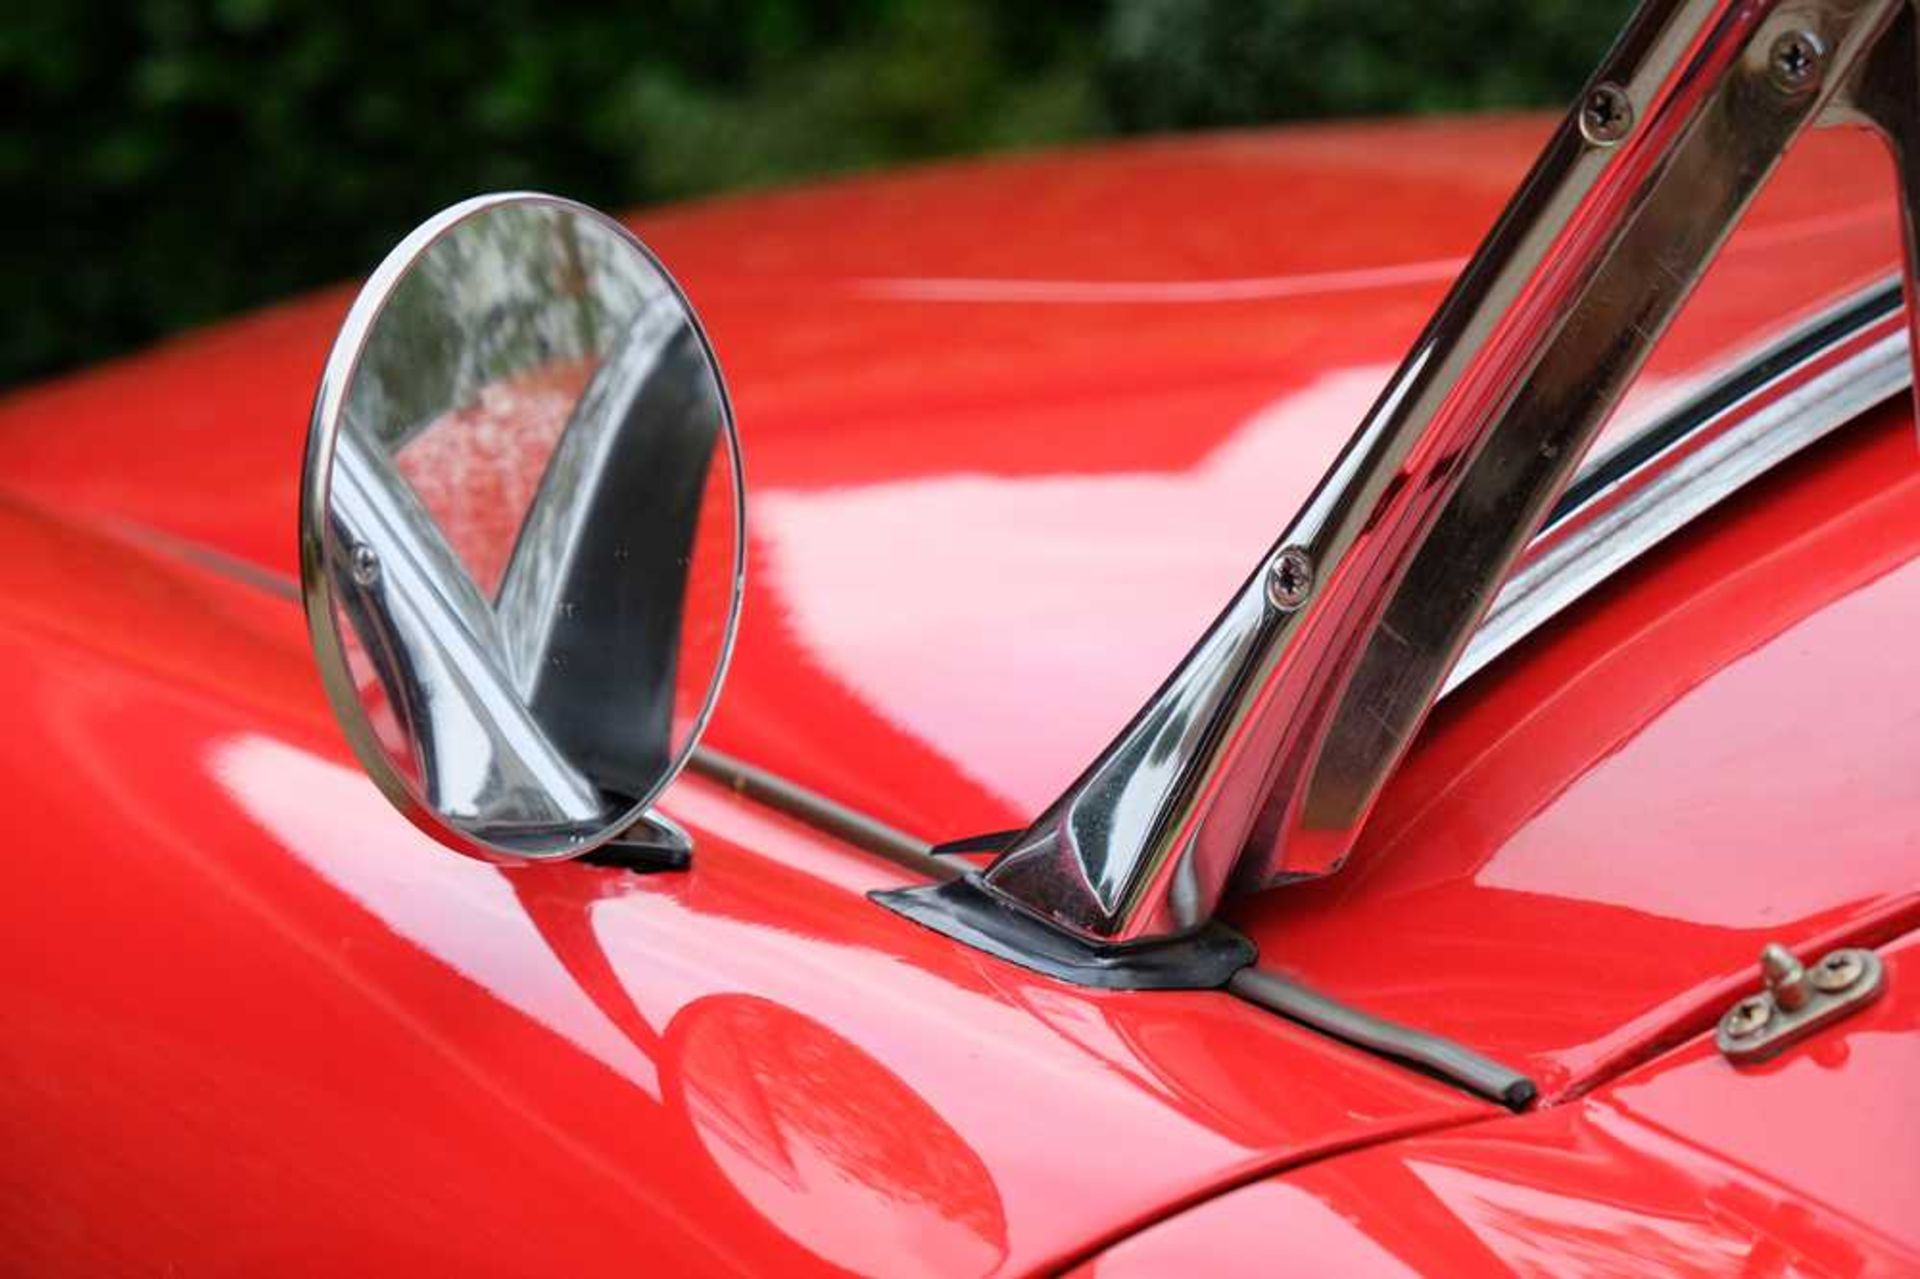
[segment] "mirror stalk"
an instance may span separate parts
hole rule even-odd
[[[1011,917],[1042,925],[1092,956],[1147,955],[1204,934],[1225,895],[1333,872],[1347,859],[1373,803],[1432,705],[1473,630],[1605,419],[1792,140],[1833,104],[1874,49],[1882,127],[1911,139],[1915,63],[1906,0],[1646,0],[1318,489],[1187,658],[1092,766],[984,871],[954,884],[885,894],[888,904],[954,937],[994,930]]]

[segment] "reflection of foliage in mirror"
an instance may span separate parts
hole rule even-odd
[[[665,291],[665,283],[610,227],[560,207],[516,205],[488,210],[464,221],[434,244],[397,285],[376,323],[352,391],[349,420],[391,448],[444,414],[468,405],[483,388],[560,360],[598,359],[649,301]]]

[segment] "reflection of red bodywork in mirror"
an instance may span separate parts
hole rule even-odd
[[[405,441],[395,456],[397,468],[435,520],[486,599],[495,599],[521,527],[525,522],[546,465],[597,365],[577,359],[552,362],[485,386],[474,400],[428,423]]]

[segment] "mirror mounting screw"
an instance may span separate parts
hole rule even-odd
[[[1794,30],[1784,33],[1773,42],[1768,55],[1768,73],[1777,88],[1788,92],[1796,92],[1817,84],[1821,75],[1825,51],[1820,39],[1809,31]]]
[[[1630,131],[1634,122],[1634,109],[1630,98],[1620,86],[1611,82],[1602,82],[1589,92],[1580,112],[1579,121],[1581,133],[1591,143],[1601,146],[1610,146],[1622,140]]]
[[[350,554],[350,571],[353,582],[363,588],[371,588],[379,581],[381,570],[380,560],[374,548],[364,542],[354,545]]]
[[[1272,606],[1282,612],[1293,612],[1305,603],[1314,586],[1314,564],[1307,552],[1298,546],[1287,546],[1280,551],[1268,568],[1266,583],[1267,597]]]

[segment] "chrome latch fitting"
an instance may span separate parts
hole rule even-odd
[[[1719,1021],[1716,1040],[1719,1050],[1733,1062],[1757,1062],[1773,1056],[1791,1044],[1872,1001],[1884,986],[1884,969],[1877,954],[1865,948],[1841,948],[1830,952],[1809,968],[1783,946],[1770,942],[1761,953],[1761,967],[1767,988],[1736,1003]]]

